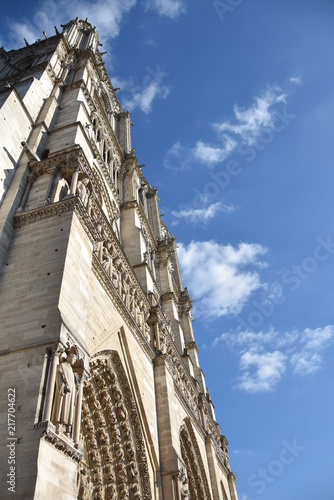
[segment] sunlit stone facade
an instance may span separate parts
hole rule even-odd
[[[198,360],[198,351],[192,329],[191,300],[181,281],[174,238],[161,220],[156,189],[144,178],[131,143],[130,114],[121,108],[101,57],[97,32],[88,22],[76,19],[63,26],[62,32],[15,51],[0,50],[0,267],[1,354],[0,358],[1,402],[1,498],[21,498],[52,499],[228,499],[237,500],[234,476],[230,469],[226,438],[222,435]]]

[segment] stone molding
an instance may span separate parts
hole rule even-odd
[[[26,212],[18,213],[14,216],[14,223],[16,228],[21,228],[27,225],[32,224],[41,220],[56,216],[59,216],[65,213],[72,212],[76,213],[90,240],[93,243],[100,241],[99,235],[87,212],[83,206],[78,196],[74,196],[63,200],[62,201],[43,206]]]
[[[71,439],[67,439],[66,436],[61,436],[56,433],[56,427],[49,421],[45,422],[41,422],[35,425],[35,429],[46,427],[42,435],[42,439],[54,446],[57,449],[63,453],[72,460],[77,463],[80,463],[83,457],[83,451],[80,447],[76,448],[73,446],[73,442]]]

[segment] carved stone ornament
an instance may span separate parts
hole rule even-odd
[[[195,435],[189,418],[186,418],[183,423],[180,429],[180,441],[182,458],[185,464],[187,471],[188,485],[189,489],[188,496],[189,500],[211,500],[211,496],[207,479],[202,459]],[[186,493],[185,486],[184,488],[184,494]]]
[[[117,351],[103,351],[93,357],[90,364],[91,370],[90,378],[85,382],[84,387],[81,428],[84,457],[80,465],[78,477],[78,499],[108,499],[129,498],[139,500],[152,498],[145,446],[139,417],[134,399],[122,364]]]

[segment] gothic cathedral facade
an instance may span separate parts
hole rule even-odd
[[[157,191],[145,179],[131,144],[129,113],[121,108],[101,57],[97,31],[86,21],[76,19],[63,26],[62,32],[17,50],[0,50],[0,300],[1,467],[0,498],[62,499],[92,499],[237,500],[234,475],[230,469],[226,437],[222,436],[198,360],[198,351],[192,330],[191,299],[182,284],[174,239],[159,215]]]

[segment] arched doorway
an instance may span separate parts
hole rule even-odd
[[[211,496],[207,478],[200,452],[194,431],[189,418],[187,417],[183,422],[180,429],[180,435],[181,455],[187,470],[189,496],[189,500],[211,500]]]
[[[78,499],[119,499],[148,500],[152,498],[146,454],[141,426],[137,409],[125,371],[117,352],[109,350],[98,353],[91,359],[90,368],[90,377],[84,384],[81,424],[81,430],[83,441],[84,457],[80,465],[78,476]]]

